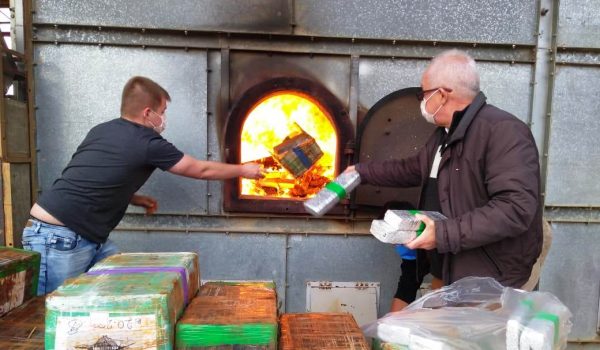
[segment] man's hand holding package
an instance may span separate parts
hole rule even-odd
[[[408,249],[421,249],[430,250],[436,248],[435,225],[435,221],[428,217],[424,215],[420,214],[414,214],[418,219],[424,222],[426,226],[424,230],[420,235],[410,242],[405,245]]]

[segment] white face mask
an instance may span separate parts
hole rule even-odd
[[[156,126],[149,118],[148,120],[152,126],[153,130],[160,134],[166,129],[166,122],[165,115],[163,114],[159,114],[153,111],[152,112],[157,115],[158,115],[161,120],[161,121],[160,125]]]
[[[436,90],[436,91],[432,93],[429,97],[421,101],[420,107],[421,113],[424,119],[428,122],[432,124],[436,124],[435,121],[435,116],[439,111],[442,107],[444,105],[440,105],[438,109],[432,114],[427,111],[426,106],[427,103],[429,99],[439,91],[439,89]]]

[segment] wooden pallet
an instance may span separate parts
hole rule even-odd
[[[34,298],[0,318],[0,349],[13,350],[23,350],[44,349],[45,317],[45,297],[42,296]]]

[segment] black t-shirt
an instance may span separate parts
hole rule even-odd
[[[121,220],[134,193],[144,184],[155,169],[168,170],[183,158],[183,153],[153,130],[122,118],[118,118],[98,125],[91,129],[84,140],[79,146],[61,176],[53,184],[49,190],[43,192],[37,203],[69,228],[89,240],[101,244],[106,241],[110,232]]]

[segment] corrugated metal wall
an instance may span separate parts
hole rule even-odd
[[[214,0],[165,2],[158,0],[99,1],[85,0],[35,0],[33,16],[39,174],[41,190],[49,187],[91,125],[119,116],[119,95],[124,82],[132,75],[147,75],[164,86],[174,99],[169,108],[169,126],[164,135],[184,151],[202,159],[222,159],[222,128],[228,105],[241,91],[234,90],[255,79],[235,67],[248,60],[276,62],[279,54],[322,76],[324,83],[346,106],[354,125],[361,112],[392,91],[419,84],[421,74],[431,55],[454,46],[468,51],[480,61],[481,85],[490,102],[513,113],[531,125],[542,157],[546,180],[547,217],[553,221],[555,240],[542,275],[541,289],[551,291],[565,301],[574,313],[573,341],[597,342],[600,283],[599,232],[600,185],[594,178],[600,170],[600,148],[595,145],[600,129],[596,114],[600,107],[596,86],[600,76],[600,0],[481,1],[299,0]],[[382,282],[380,315],[387,311],[399,272],[400,261],[391,248],[366,235],[369,221],[232,215],[223,214],[221,183],[189,180],[157,172],[142,190],[159,198],[160,210],[158,216],[148,219],[131,210],[113,237],[125,251],[198,250],[204,279],[275,279],[285,311],[304,311],[305,282],[315,280]]]

